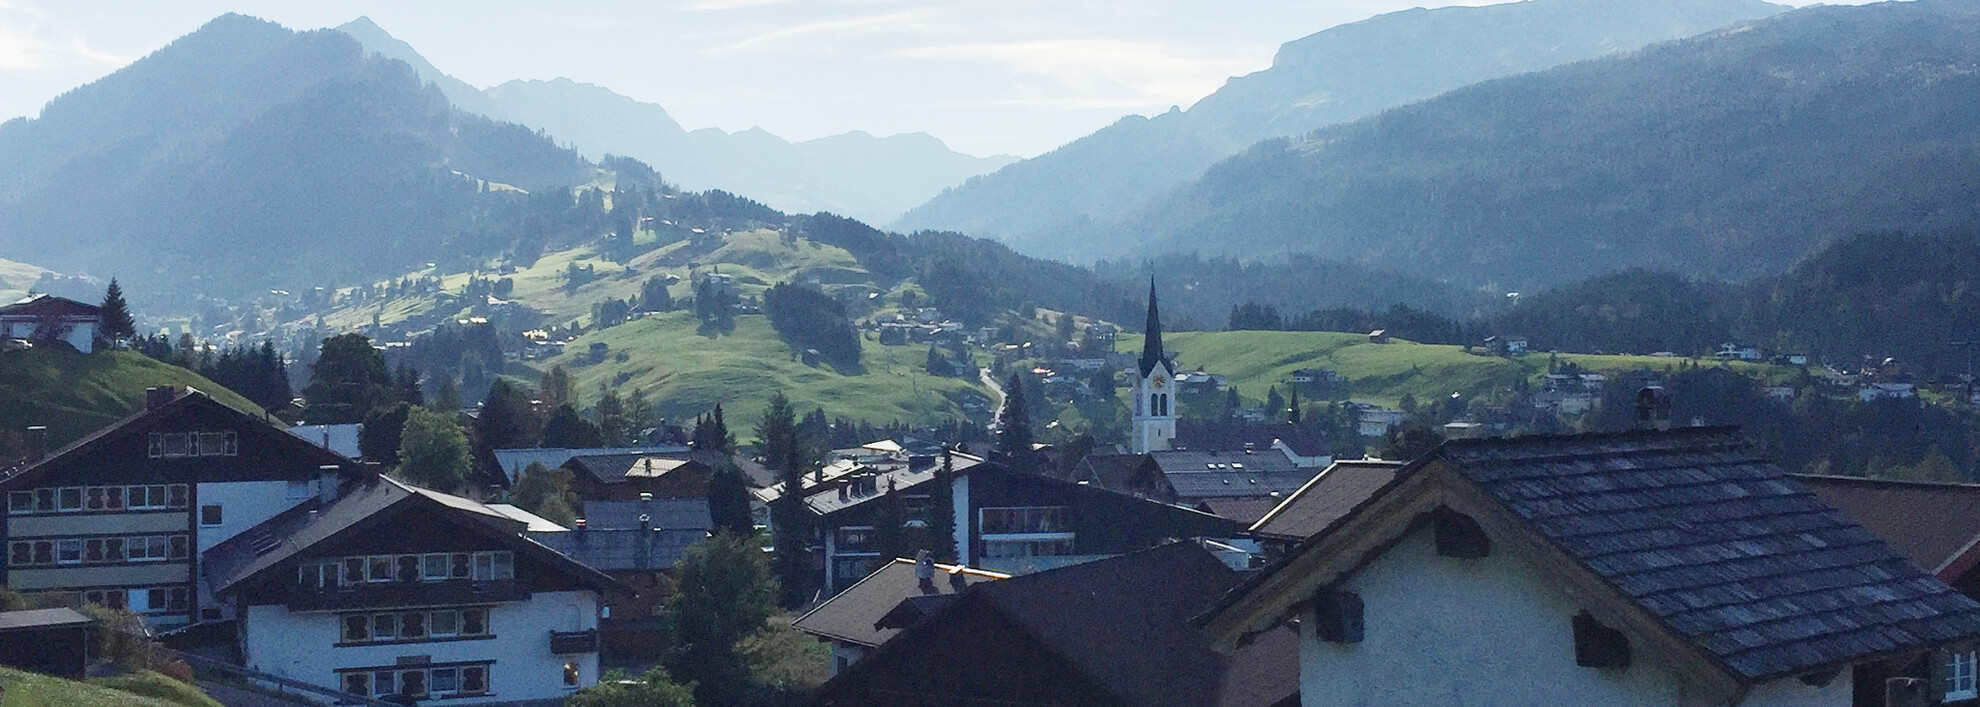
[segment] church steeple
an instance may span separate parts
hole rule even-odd
[[[1161,336],[1161,325],[1154,279],[1151,277],[1148,299],[1147,318],[1145,328],[1144,347],[1139,364],[1141,376],[1146,377],[1158,366],[1163,364],[1166,359]]]

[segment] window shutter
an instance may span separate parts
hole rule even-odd
[[[1357,593],[1323,590],[1314,599],[1317,637],[1329,642],[1349,644],[1362,642],[1364,635],[1363,602]]]
[[[1487,557],[1490,551],[1490,542],[1487,535],[1474,519],[1446,508],[1440,508],[1433,514],[1434,532],[1438,555],[1471,559]]]
[[[1626,636],[1620,631],[1603,625],[1587,612],[1583,611],[1573,618],[1573,633],[1576,664],[1580,666],[1612,669],[1628,667],[1630,661],[1630,650]]]

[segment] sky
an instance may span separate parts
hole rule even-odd
[[[0,119],[37,115],[45,101],[128,64],[226,12],[248,14],[300,30],[333,27],[362,15],[411,45],[439,69],[480,88],[515,79],[571,78],[662,106],[685,127],[735,131],[757,126],[794,141],[859,130],[879,135],[926,131],[966,154],[1035,156],[1131,114],[1151,115],[1191,104],[1235,76],[1266,69],[1279,45],[1332,26],[1421,5],[1490,4],[1491,0],[1452,2],[1410,0],[617,0],[578,3],[504,0],[173,0],[0,0]]]

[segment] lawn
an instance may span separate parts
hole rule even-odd
[[[975,379],[935,378],[924,373],[925,346],[883,346],[869,339],[862,340],[863,371],[841,372],[825,365],[804,366],[760,315],[737,316],[734,332],[710,337],[696,333],[696,322],[688,313],[677,311],[643,318],[580,337],[549,365],[562,365],[576,377],[585,403],[595,400],[601,382],[623,393],[641,389],[669,418],[686,419],[722,402],[732,431],[747,439],[769,396],[779,389],[797,403],[801,412],[822,406],[828,415],[880,423],[895,421],[931,423],[963,415],[959,403],[967,396],[987,397]],[[589,348],[595,342],[607,344],[608,352],[603,363],[590,363]]]
[[[137,694],[108,686],[82,683],[0,666],[0,707],[191,707],[219,707],[218,703],[188,686],[183,687],[205,702],[189,702]],[[156,683],[170,680],[152,673],[150,678],[140,675],[115,679],[129,686],[143,685],[145,689],[161,693],[167,692],[167,688]],[[172,687],[175,697],[183,699],[190,698],[177,687]]]
[[[31,425],[48,425],[51,444],[60,445],[126,416],[142,406],[146,388],[157,386],[188,386],[206,392],[230,406],[259,415],[259,408],[244,398],[195,373],[130,351],[102,351],[86,356],[66,347],[41,346],[26,350],[0,353],[0,430],[17,431]]]
[[[1322,332],[1239,331],[1231,332],[1166,332],[1163,343],[1185,371],[1201,367],[1206,371],[1227,376],[1243,397],[1262,400],[1270,386],[1281,385],[1295,369],[1309,368],[1329,369],[1349,378],[1353,398],[1392,405],[1406,394],[1421,400],[1458,393],[1474,399],[1508,389],[1523,380],[1534,384],[1548,372],[1549,353],[1531,353],[1512,358],[1471,354],[1461,346],[1422,344],[1394,338],[1387,344],[1370,344],[1365,334]],[[1575,364],[1586,371],[1609,373],[1673,369],[1688,359],[1624,355],[1562,354],[1558,360]],[[1723,365],[1772,381],[1792,376],[1794,368],[1737,362]],[[1119,338],[1119,351],[1140,351],[1140,336],[1129,335]],[[1690,361],[1695,365],[1722,365],[1716,361]]]

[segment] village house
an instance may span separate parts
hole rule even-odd
[[[1247,531],[1248,536],[1259,542],[1263,561],[1270,562],[1284,556],[1301,542],[1330,526],[1391,481],[1403,463],[1378,459],[1338,460],[1291,494],[1255,522]]]
[[[794,621],[792,627],[831,645],[832,674],[837,675],[882,646],[905,628],[930,616],[972,584],[1007,579],[1011,575],[961,566],[898,557]]]
[[[1140,455],[1094,455],[1083,462],[1074,480],[1129,495],[1192,508],[1249,525],[1324,470],[1324,466],[1300,464],[1274,448],[1209,451],[1186,449],[1152,452]]]
[[[156,628],[232,617],[232,607],[215,599],[202,571],[203,552],[257,524],[336,489],[339,480],[357,473],[356,463],[191,389],[153,388],[146,391],[145,408],[62,449],[0,475],[0,491],[7,494],[4,523],[8,551],[0,580],[19,592],[59,592],[89,603],[132,610]]]
[[[1398,471],[1395,478],[1263,573],[1248,580],[1197,619],[1225,651],[1298,618],[1302,705],[1538,705],[1543,704],[1821,706],[1853,704],[1856,670],[1980,640],[1980,605],[1925,572],[1749,448],[1729,427],[1452,441]]]
[[[1405,422],[1405,416],[1401,411],[1363,403],[1354,404],[1357,411],[1358,429],[1359,434],[1364,437],[1382,437]]]
[[[1291,629],[1268,630],[1231,655],[1219,655],[1188,622],[1190,617],[1238,582],[1240,576],[1194,543],[1178,542],[1099,561],[995,581],[966,581],[961,590],[951,590],[942,577],[934,578],[938,593],[924,600],[912,597],[890,606],[876,623],[895,633],[818,689],[812,703],[823,707],[854,706],[1000,704],[1144,707],[1285,707],[1298,704],[1298,636]],[[865,617],[898,594],[875,592],[873,603],[843,614]]]
[[[674,594],[674,568],[689,547],[707,538],[714,527],[706,498],[646,498],[629,500],[597,500],[585,502],[574,528],[528,532],[530,538],[618,581],[618,585],[602,596],[598,624],[601,637],[601,654],[608,658],[628,657],[653,658],[665,644],[664,605]]]
[[[365,696],[446,699],[452,705],[560,699],[599,680],[599,597],[622,587],[616,581],[524,536],[527,525],[469,499],[413,487],[382,475],[355,479],[330,497],[290,509],[208,551],[204,573],[218,598],[237,608],[237,651],[248,669]]]
[[[571,491],[584,501],[605,500],[636,500],[642,498],[702,498],[706,496],[709,479],[714,472],[713,467],[689,453],[659,454],[634,454],[591,454],[574,456],[560,467],[572,473]]]
[[[44,294],[35,294],[0,308],[0,337],[25,340],[52,339],[63,341],[84,354],[92,352],[102,322],[100,307],[65,298]]]
[[[614,448],[531,448],[497,449],[492,451],[502,486],[510,486],[532,464],[539,464],[548,469],[556,469],[579,457],[626,455],[683,455],[691,451],[686,444],[659,444]]]

